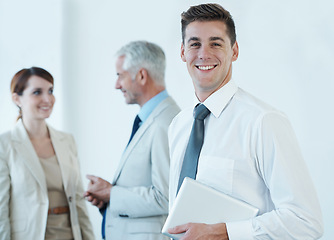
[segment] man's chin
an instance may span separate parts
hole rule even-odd
[[[131,100],[126,99],[125,101],[127,105],[128,104],[129,105],[136,104],[136,102]]]

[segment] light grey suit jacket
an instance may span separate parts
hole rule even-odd
[[[112,184],[116,185],[111,188],[110,201],[107,208],[106,227],[105,231],[106,235],[106,239],[119,240],[148,240],[167,239],[160,233],[168,213],[169,171],[169,167],[170,161],[169,157],[168,134],[168,127],[174,117],[180,110],[172,98],[168,97],[159,104],[153,111],[148,118],[140,127],[127,147],[122,156]]]
[[[29,239],[44,240],[48,214],[49,202],[46,181],[43,168],[24,127],[20,120],[13,130],[0,135],[0,240],[16,240]],[[52,142],[59,164],[62,175],[63,182],[70,209],[71,222],[72,230],[75,240],[87,239],[89,240],[94,239],[91,223],[88,217],[83,192],[82,182],[78,163],[76,146],[73,137],[70,135],[56,130],[48,126]]]

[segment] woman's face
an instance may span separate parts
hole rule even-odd
[[[21,108],[22,112],[22,117],[25,121],[30,120],[43,120],[47,118],[51,115],[54,103],[55,103],[55,98],[53,94],[53,84],[42,78],[38,76],[31,76],[28,81],[26,87],[23,92],[21,96],[17,95],[13,97],[14,102]]]

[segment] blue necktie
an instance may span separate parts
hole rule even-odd
[[[138,130],[141,122],[141,120],[137,114],[136,117],[134,121],[132,131],[128,144],[130,143],[137,130]]]
[[[198,163],[198,159],[200,154],[204,139],[204,120],[210,112],[203,104],[200,104],[195,107],[194,112],[194,120],[193,125],[188,144],[186,150],[179,179],[177,191],[177,194],[179,190],[185,177],[189,177],[195,180],[197,171]]]
[[[99,210],[102,215],[102,222],[101,227],[102,239],[105,239],[105,222],[106,216],[107,204],[103,204],[105,205]]]

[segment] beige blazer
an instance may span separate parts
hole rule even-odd
[[[107,210],[106,225],[105,231],[107,240],[146,240],[169,239],[161,234],[161,230],[168,213],[169,175],[169,151],[167,134],[169,125],[173,118],[180,110],[172,98],[168,97],[156,107],[145,122],[140,127],[127,147],[123,154],[121,159],[113,181],[114,187],[111,189],[110,200]]]
[[[21,120],[16,126],[12,131],[0,135],[0,240],[20,240],[24,239],[31,240],[44,240],[48,213],[49,202],[48,198],[46,181],[43,169]],[[58,131],[48,126],[53,146],[55,150],[61,171],[65,192],[68,199],[72,229],[75,240],[88,239],[94,239],[92,228],[87,212],[83,194],[82,181],[79,168],[76,145],[72,136],[68,134]]]

